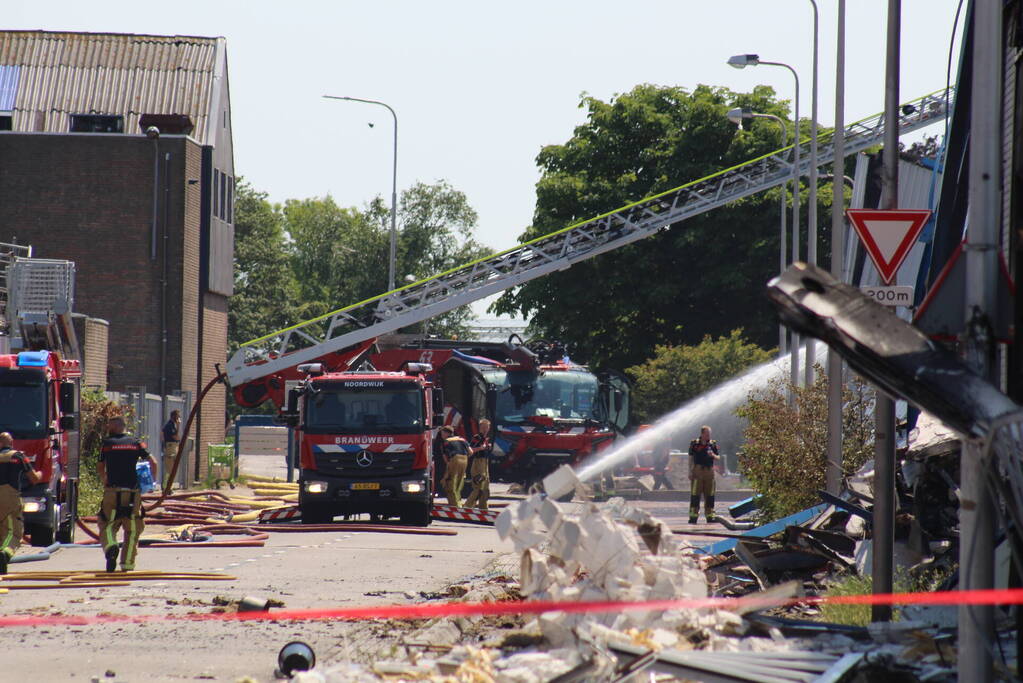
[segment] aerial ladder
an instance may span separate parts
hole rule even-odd
[[[253,405],[266,397],[283,395],[282,388],[299,364],[325,358],[356,360],[375,338],[556,271],[566,270],[574,264],[635,242],[707,211],[786,183],[793,175],[795,144],[755,159],[570,226],[493,255],[247,342],[228,360],[227,378],[238,396],[246,391],[245,405]],[[926,95],[901,106],[896,124],[903,135],[946,119],[951,88]],[[886,123],[881,113],[848,125],[845,129],[844,154],[851,155],[882,143]],[[835,154],[832,133],[818,140],[818,166],[830,165]],[[808,140],[800,140],[799,176],[809,173]]]

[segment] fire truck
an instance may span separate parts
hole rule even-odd
[[[369,356],[374,366],[385,370],[414,361],[430,363],[437,368],[434,379],[445,391],[445,422],[466,438],[477,432],[479,420],[488,417],[494,429],[493,450],[490,471],[492,480],[518,483],[528,487],[564,463],[574,467],[593,454],[606,448],[626,429],[629,417],[629,381],[622,375],[612,371],[593,373],[585,366],[572,363],[561,344],[536,339],[525,345],[514,335],[505,343],[420,339]]]
[[[406,363],[397,371],[389,372],[370,369],[336,372],[327,371],[321,362],[301,365],[296,369],[307,377],[289,389],[283,418],[295,431],[300,460],[299,506],[303,524],[328,523],[336,516],[367,513],[381,517],[399,517],[402,524],[425,526],[430,524],[433,492],[431,448],[431,427],[443,424],[443,394],[425,376],[433,367],[418,363]]]
[[[3,329],[0,333],[0,430],[12,433],[15,448],[24,452],[41,476],[41,481],[22,490],[25,530],[34,546],[47,546],[55,542],[73,542],[78,492],[79,444],[78,421],[81,371],[77,341],[71,318],[74,283],[74,264],[67,261],[13,257],[9,248],[0,257],[0,268],[3,272],[0,302],[7,303],[2,311]]]

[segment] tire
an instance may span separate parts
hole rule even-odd
[[[68,511],[67,519],[60,522],[55,539],[61,543],[74,543],[76,527],[78,496],[78,491],[77,482],[71,482],[69,485],[65,503],[62,508]]]
[[[431,502],[422,504],[410,504],[403,508],[401,513],[400,520],[402,525],[410,526],[425,527],[429,526],[432,520],[431,514],[432,506]]]

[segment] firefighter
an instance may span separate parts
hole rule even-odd
[[[465,507],[477,507],[482,510],[487,510],[490,491],[489,462],[491,443],[489,439],[491,424],[489,420],[484,418],[479,421],[479,430],[469,443],[471,452],[469,459],[469,475],[472,486],[472,490],[465,503]]]
[[[171,411],[168,421],[164,425],[162,429],[163,448],[162,451],[163,468],[162,473],[162,480],[165,486],[167,485],[172,467],[178,452],[180,436],[181,412],[176,409]],[[156,470],[153,469],[154,481],[156,478]]]
[[[155,472],[157,462],[148,451],[145,443],[125,433],[125,420],[121,417],[114,417],[109,420],[107,438],[102,442],[97,471],[104,488],[102,503],[98,516],[100,537],[106,559],[106,572],[112,572],[116,569],[118,550],[117,533],[124,528],[124,538],[121,549],[121,571],[134,570],[138,541],[144,527],[141,493],[135,467],[140,460],[146,460]]]
[[[29,464],[29,460],[22,452],[13,449],[13,437],[9,432],[2,432],[0,436],[0,574],[6,574],[8,564],[22,541],[24,531],[23,518],[23,506],[20,493],[23,478],[36,485],[41,479],[40,474]]]
[[[716,485],[714,467],[715,461],[721,459],[717,442],[711,439],[711,427],[704,425],[701,429],[700,437],[691,441],[689,450],[690,462],[689,473],[691,484],[691,495],[689,517],[689,524],[696,524],[698,520],[701,496],[704,500],[705,518],[707,522],[716,522],[716,515],[714,510]]]
[[[452,427],[446,426],[441,429],[444,445],[445,474],[442,483],[450,505],[461,508],[461,493],[468,463],[467,457],[470,451],[468,442],[463,438],[455,435]]]
[[[653,457],[654,483],[653,490],[657,490],[662,486],[667,490],[675,490],[667,475],[671,456],[671,438],[668,436],[659,440],[653,448]]]

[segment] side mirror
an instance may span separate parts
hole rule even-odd
[[[439,413],[435,412],[432,419],[432,427],[437,428],[444,426],[444,417],[442,412]]]
[[[74,382],[61,382],[59,389],[59,402],[62,413],[74,413],[78,412],[78,408],[76,400],[76,388]]]
[[[72,431],[76,429],[76,419],[74,415],[64,415],[60,418],[59,423],[60,429],[63,431]]]
[[[286,412],[297,415],[298,411],[298,406],[300,395],[300,391],[296,389],[291,389],[288,393],[287,399]]]
[[[613,394],[614,398],[614,407],[616,412],[622,412],[624,405],[624,393],[619,389],[615,389]]]
[[[445,408],[443,390],[437,386],[432,389],[432,411],[436,417],[437,414],[443,416],[444,406]]]

